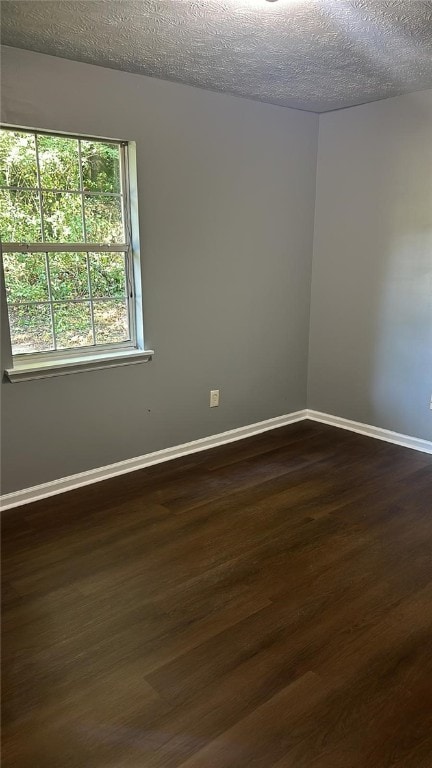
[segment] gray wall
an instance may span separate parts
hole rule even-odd
[[[427,439],[432,439],[432,257],[432,90],[320,116],[318,164],[316,176],[318,116],[23,51],[3,48],[1,119],[10,124],[136,140],[137,147],[146,344],[157,349],[152,363],[16,384],[2,382],[2,493],[7,492],[307,407]],[[10,365],[4,307],[1,370]],[[209,388],[221,388],[221,407],[208,409]],[[312,307],[310,307],[311,258],[313,249]],[[309,339],[309,385],[306,399]],[[313,242],[316,179],[315,237]]]
[[[2,383],[3,489],[4,493],[306,407],[307,360],[318,116],[115,71],[9,48],[5,48],[2,72],[2,120],[10,124],[128,139],[137,141],[141,241],[143,260],[146,345],[157,350],[152,363],[16,384]],[[209,410],[209,388],[221,388],[221,407]],[[11,363],[3,354],[2,369]]]
[[[432,390],[432,91],[425,91],[320,116],[312,296],[308,407],[425,439],[432,439],[432,411],[428,409]]]

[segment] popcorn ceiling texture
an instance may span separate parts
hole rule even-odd
[[[280,0],[274,3],[257,0],[59,0],[52,2],[34,0],[2,1],[2,42],[7,45],[184,83],[291,107],[321,112],[432,87],[432,3],[418,0]]]

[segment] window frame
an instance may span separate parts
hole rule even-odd
[[[35,135],[44,135],[71,139],[97,141],[107,144],[111,143],[119,147],[120,173],[120,191],[119,196],[122,201],[122,211],[125,239],[124,243],[106,244],[85,242],[79,243],[42,242],[38,243],[22,242],[0,242],[0,259],[3,270],[3,253],[31,253],[78,252],[87,254],[114,252],[124,254],[126,295],[129,330],[129,339],[120,342],[96,343],[91,345],[13,354],[10,334],[11,353],[13,368],[6,371],[11,380],[14,371],[47,371],[60,369],[63,363],[72,373],[74,361],[83,366],[89,365],[96,367],[95,362],[100,356],[103,368],[108,365],[112,355],[112,363],[124,365],[129,352],[133,362],[140,362],[140,351],[143,359],[150,359],[154,350],[144,350],[143,319],[142,314],[140,276],[141,268],[137,217],[135,143],[124,140],[18,126],[0,122],[0,128]],[[36,140],[36,156],[38,179],[37,192],[42,195],[45,190],[41,183],[38,153]],[[80,190],[74,190],[82,198],[87,192],[83,189],[81,157],[80,160]],[[34,302],[49,306],[53,323],[51,297],[48,302]],[[6,287],[4,283],[7,313],[9,321],[9,310]],[[92,331],[94,331],[93,302],[91,308]],[[95,300],[90,293],[89,302],[104,300],[98,296]],[[68,190],[58,190],[63,193]],[[53,339],[55,333],[53,324]]]

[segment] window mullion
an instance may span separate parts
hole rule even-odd
[[[79,173],[81,198],[83,233],[84,241],[87,242],[87,238],[85,216],[85,203],[84,199],[83,176],[82,163],[81,140],[78,140]],[[86,249],[86,259],[87,271],[88,287],[90,303],[91,320],[93,340],[93,344],[96,345],[96,337],[94,317],[94,311],[91,279],[90,266],[89,251]]]
[[[45,242],[45,232],[43,212],[43,198],[41,188],[41,183],[40,164],[37,134],[35,134],[35,144],[36,162],[37,174],[38,192],[40,213],[42,242]],[[52,296],[52,290],[50,274],[50,269],[48,252],[45,252],[45,264],[47,279],[48,294],[52,329],[52,337],[54,350],[57,350],[57,345],[55,329],[55,323]]]
[[[57,194],[81,194],[81,190],[64,188],[63,189],[42,187],[30,187],[10,185],[0,185],[0,190],[14,191],[47,192]],[[86,190],[84,194],[91,196],[104,197],[121,198],[121,193],[113,192]]]
[[[44,252],[48,250],[50,252],[84,252],[84,251],[105,253],[108,252],[125,252],[129,246],[125,243],[114,244],[86,243],[73,243],[41,242],[37,243],[21,242],[12,243],[10,242],[3,242],[2,247],[3,253],[18,252],[22,253],[31,252]]]
[[[57,348],[57,343],[55,327],[54,308],[53,304],[52,291],[50,269],[49,255],[46,251],[45,256],[46,269],[47,275],[48,291],[50,311],[51,317],[53,342],[55,351]]]
[[[36,305],[45,306],[50,303],[50,301],[36,300],[30,301],[18,301],[10,302],[9,306],[15,307],[20,306],[25,306]],[[83,298],[55,299],[53,299],[53,303],[60,304],[90,303],[88,297]],[[111,296],[107,296],[95,297],[91,300],[95,303],[105,302],[124,301],[127,296]]]
[[[42,242],[45,243],[45,232],[43,212],[43,200],[41,188],[41,182],[40,165],[39,152],[38,147],[37,134],[35,134],[35,143],[36,161],[37,175],[38,193],[40,213]]]

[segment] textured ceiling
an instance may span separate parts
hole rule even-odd
[[[48,2],[35,0],[2,0],[2,40],[4,44],[240,95],[287,106],[320,112],[432,87],[432,3],[421,0],[280,0],[276,2],[257,0],[54,0]]]

